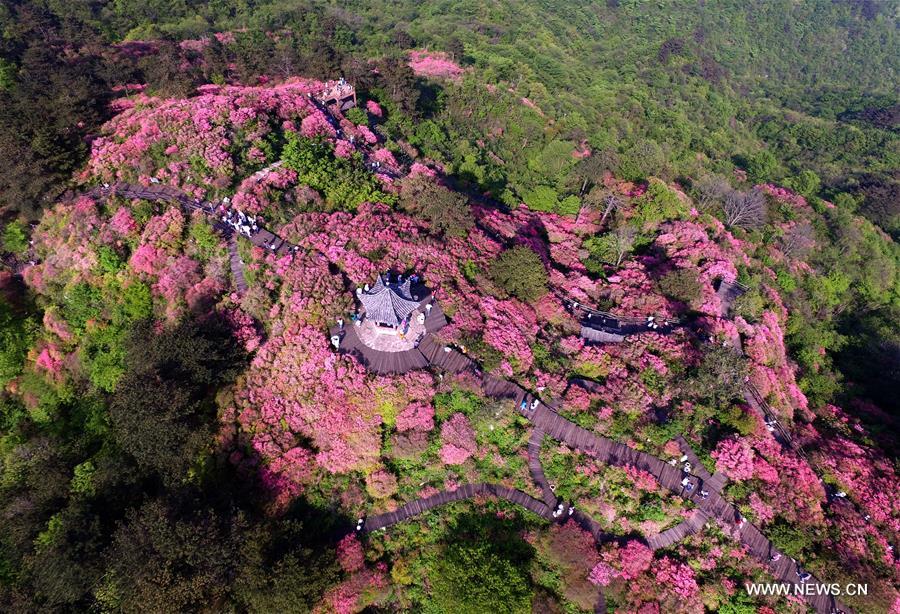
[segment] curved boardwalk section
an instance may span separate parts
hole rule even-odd
[[[654,536],[647,538],[648,545],[651,549],[655,550],[667,547],[675,543],[688,536],[698,532],[705,527],[710,515],[704,510],[698,509],[692,513],[691,517],[683,521],[677,525]]]
[[[491,496],[506,500],[523,507],[547,520],[552,520],[552,509],[544,503],[521,491],[496,484],[482,483],[464,485],[453,491],[443,491],[434,495],[409,502],[394,511],[373,516],[366,518],[363,527],[367,531],[374,531],[388,527],[445,504],[468,499],[478,496]]]
[[[746,545],[751,555],[768,567],[778,581],[792,584],[799,581],[799,566],[786,555],[780,555],[778,562],[770,559],[778,552],[768,539],[754,526],[740,516],[735,507],[722,498],[719,492],[724,482],[724,476],[711,476],[703,469],[706,480],[694,473],[688,474],[656,457],[593,433],[564,418],[543,403],[531,407],[530,400],[537,398],[520,388],[522,398],[515,403],[519,411],[535,425],[536,429],[569,446],[587,453],[608,464],[619,466],[631,465],[654,475],[660,484],[679,496],[690,500],[700,508],[691,518],[657,537],[658,548],[671,539],[668,545],[701,529],[709,518],[713,518],[733,537]],[[469,358],[454,350],[441,346],[432,338],[425,356],[436,366],[455,373],[478,372],[477,365]],[[832,597],[825,595],[806,596],[807,602],[818,612],[828,614],[835,609],[848,610]],[[576,511],[574,518],[588,528],[598,539],[602,539],[602,532],[593,520]],[[702,464],[682,438],[682,450],[689,451],[693,467],[702,468]],[[691,488],[686,488],[682,483],[687,478]],[[706,498],[701,497],[702,489],[709,493]],[[807,582],[818,583],[812,576]],[[546,508],[551,507],[541,503]]]

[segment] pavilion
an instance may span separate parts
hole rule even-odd
[[[395,333],[408,323],[408,319],[419,307],[420,302],[417,296],[412,295],[410,278],[392,283],[379,275],[373,287],[366,290],[357,289],[358,297],[365,311],[365,318],[377,325],[376,332]]]

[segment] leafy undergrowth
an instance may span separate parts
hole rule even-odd
[[[625,468],[611,467],[596,461],[586,455],[568,450],[565,446],[553,445],[548,441],[541,454],[541,462],[548,480],[555,488],[555,494],[563,500],[576,503],[577,507],[599,522],[605,533],[622,536],[635,534],[648,537],[659,533],[677,524],[689,516],[694,504],[673,495],[661,486],[652,475],[630,466]]]

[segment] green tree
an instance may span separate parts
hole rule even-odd
[[[776,171],[778,167],[778,161],[773,153],[768,150],[763,150],[748,157],[746,161],[746,170],[748,174],[748,179],[754,183],[763,183],[775,179]]]
[[[13,220],[4,227],[0,244],[3,250],[18,256],[23,254],[27,251],[29,246],[27,233],[25,224],[20,220]]]
[[[21,373],[28,350],[36,336],[37,326],[33,319],[26,314],[13,308],[4,298],[0,297],[0,388],[4,387],[9,380]]]
[[[433,179],[423,176],[417,176],[406,179],[402,184],[400,196],[400,205],[407,211],[424,217],[439,234],[455,237],[466,236],[474,223],[472,212],[465,197],[459,193],[448,189],[440,185]]]
[[[425,604],[425,612],[476,614],[486,612],[509,613],[525,613],[531,611],[532,590],[526,567],[534,555],[533,548],[518,537],[513,525],[489,516],[466,515],[457,520],[453,528],[452,541],[445,547],[429,570],[428,579],[432,589],[429,602]]]
[[[706,346],[701,362],[686,381],[684,391],[686,395],[693,396],[712,403],[713,407],[728,407],[733,400],[743,399],[743,393],[745,381],[748,371],[746,360],[732,348],[716,344]]]
[[[660,289],[666,296],[691,306],[695,305],[700,298],[702,289],[698,275],[695,269],[689,268],[677,269],[666,274],[659,280],[658,284]]]
[[[202,325],[186,322],[159,334],[153,333],[149,323],[137,326],[126,346],[127,354],[125,375],[119,381],[110,403],[110,414],[114,437],[121,448],[133,457],[144,470],[157,473],[167,480],[179,480],[196,461],[211,438],[215,411],[213,395],[217,386],[235,376],[244,359],[242,351],[226,328],[213,320]]]
[[[510,294],[526,302],[533,302],[545,294],[547,290],[548,276],[540,257],[531,249],[523,246],[516,246],[501,253],[490,266],[489,275],[493,282]]]

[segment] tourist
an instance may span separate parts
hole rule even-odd
[[[782,555],[778,552],[776,552],[770,557],[770,561],[774,563],[775,562],[779,561]]]
[[[700,495],[703,500],[704,500],[708,499],[709,495],[709,492],[705,490],[701,490]]]

